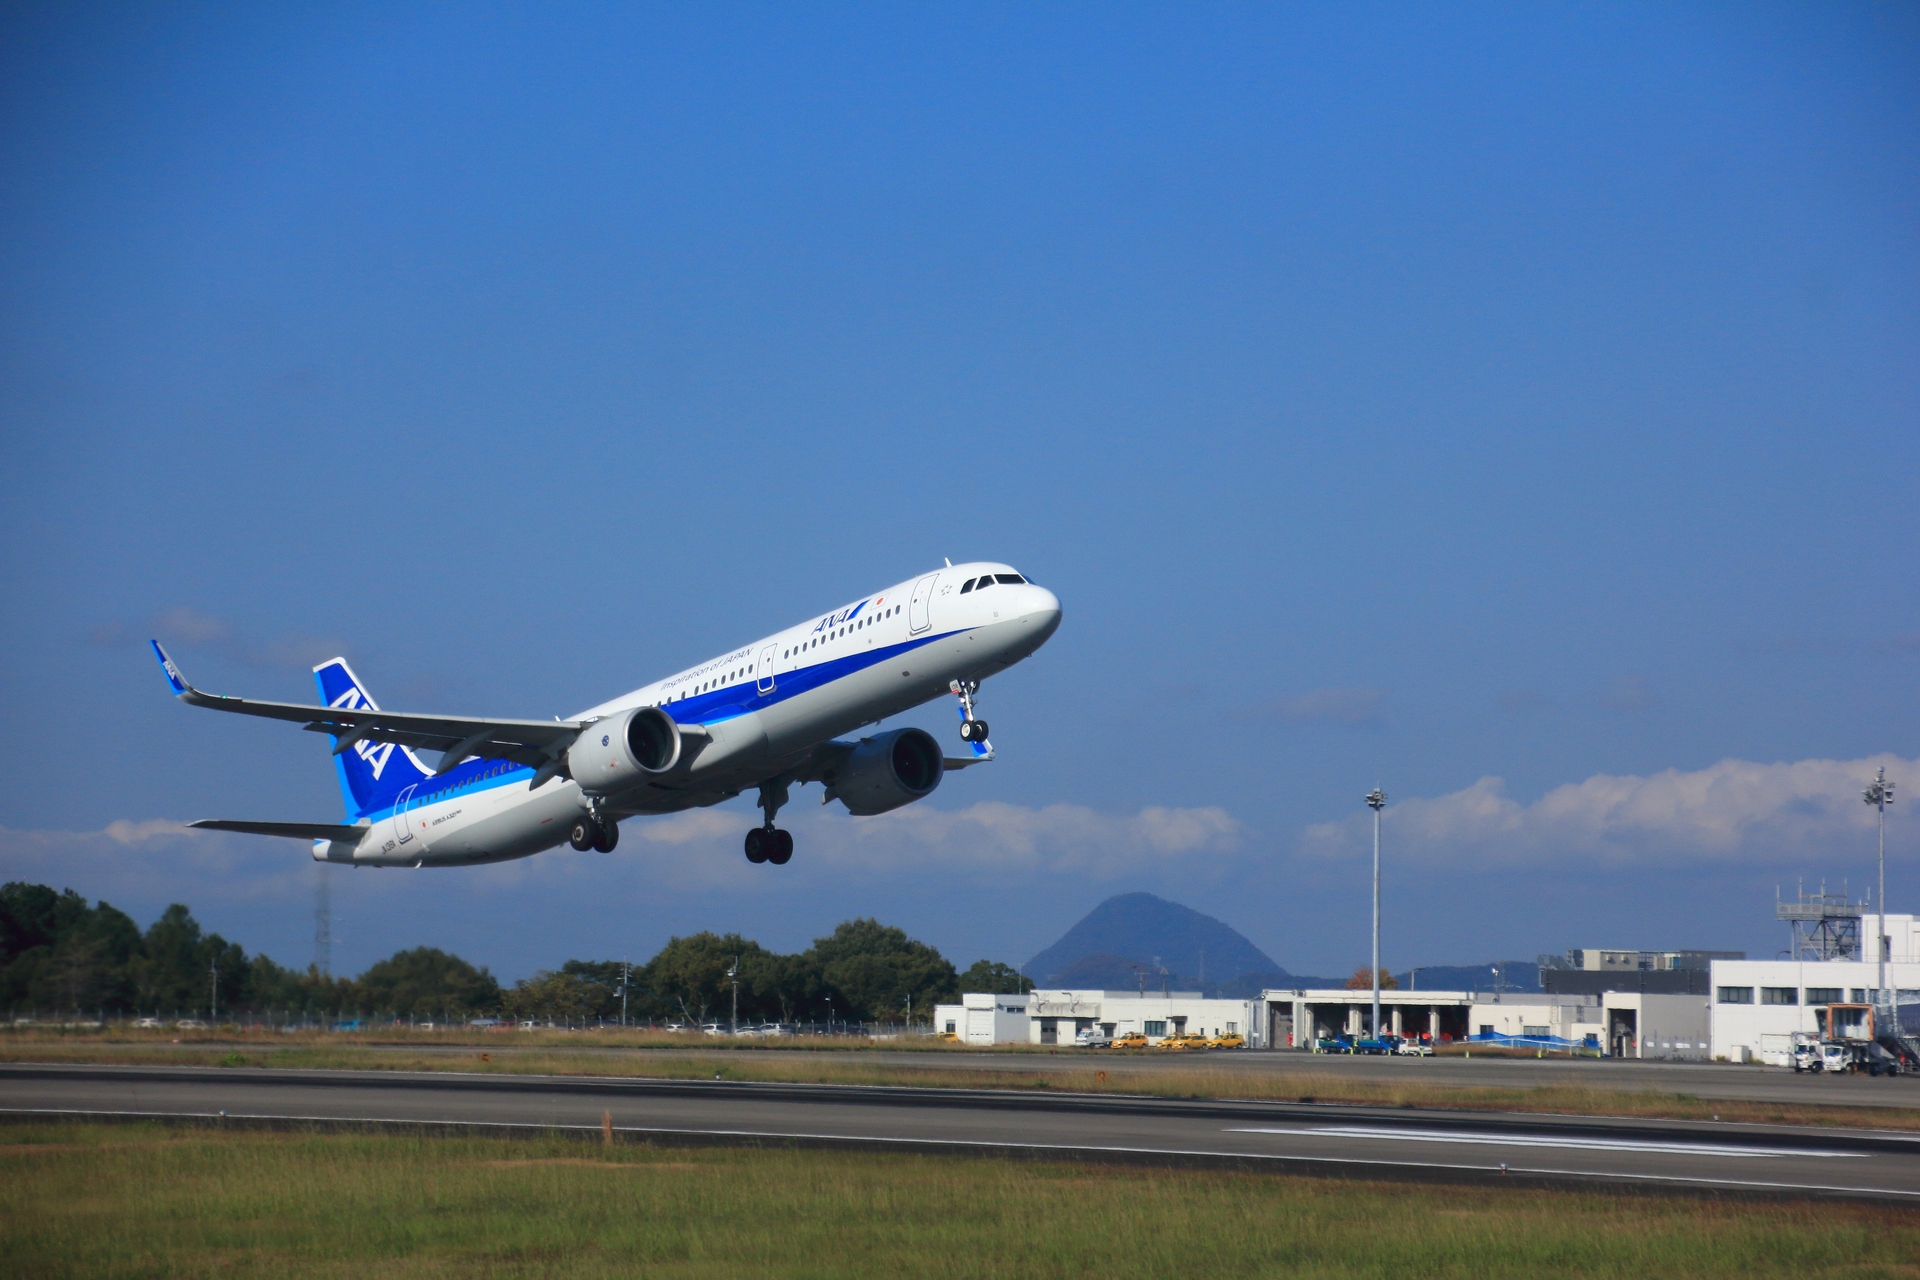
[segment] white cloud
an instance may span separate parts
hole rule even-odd
[[[1241,824],[1223,809],[1147,807],[1132,815],[1102,813],[1081,805],[1057,804],[1036,809],[988,800],[954,811],[912,806],[882,816],[839,824],[821,855],[843,865],[873,867],[906,865],[964,867],[1002,872],[1017,870],[1082,873],[1107,878],[1235,847],[1241,839]]]
[[[1397,858],[1468,869],[1572,863],[1612,867],[1637,863],[1825,866],[1837,852],[1850,861],[1872,856],[1875,812],[1862,802],[1861,791],[1883,765],[1904,798],[1920,785],[1920,763],[1888,755],[1853,761],[1813,760],[1769,765],[1731,759],[1697,771],[1670,770],[1647,776],[1598,775],[1554,789],[1529,805],[1507,796],[1503,780],[1490,776],[1448,795],[1395,802],[1386,810],[1386,837]],[[1302,853],[1326,858],[1360,853],[1369,847],[1371,818],[1365,814],[1307,828],[1300,841]],[[1899,836],[1890,823],[1890,845]]]
[[[195,894],[227,901],[248,901],[301,893],[311,859],[307,842],[257,839],[191,830],[179,821],[163,819],[119,819],[96,831],[20,830],[0,827],[0,880],[43,883],[58,889],[68,887],[108,900],[169,901]]]

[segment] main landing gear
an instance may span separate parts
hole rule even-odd
[[[783,779],[761,785],[760,804],[765,815],[764,826],[749,831],[745,836],[744,851],[749,862],[756,864],[769,863],[784,866],[791,858],[795,847],[791,832],[774,827],[774,820],[778,810],[788,800],[788,787]]]
[[[568,841],[572,848],[582,852],[592,849],[602,853],[611,853],[618,843],[618,830],[617,821],[607,816],[596,808],[594,812],[577,818],[570,829]]]
[[[960,735],[963,740],[971,744],[987,744],[989,729],[987,723],[976,716],[974,701],[979,689],[979,682],[974,680],[952,680],[949,689],[959,698],[961,719]]]

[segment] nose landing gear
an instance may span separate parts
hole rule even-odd
[[[991,758],[993,750],[988,738],[989,728],[985,721],[978,718],[975,712],[974,700],[979,690],[979,682],[974,680],[952,680],[949,688],[960,701],[959,712],[961,718],[960,735],[962,740],[970,744],[976,757]]]
[[[794,847],[793,837],[790,832],[774,827],[774,820],[779,808],[788,800],[788,788],[785,780],[776,780],[762,785],[760,789],[760,806],[765,814],[764,825],[747,832],[744,843],[744,851],[748,861],[755,864],[770,863],[783,866],[791,859]]]

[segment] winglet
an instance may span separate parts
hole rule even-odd
[[[163,670],[165,676],[175,696],[185,695],[191,688],[184,680],[177,668],[157,640],[149,640]]]

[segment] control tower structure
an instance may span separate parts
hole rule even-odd
[[[1837,895],[1828,893],[1823,880],[1819,892],[1808,894],[1800,886],[1795,900],[1776,899],[1776,917],[1790,924],[1793,959],[1809,961],[1858,960],[1862,957],[1861,916],[1870,910],[1870,902],[1852,902],[1845,888]]]

